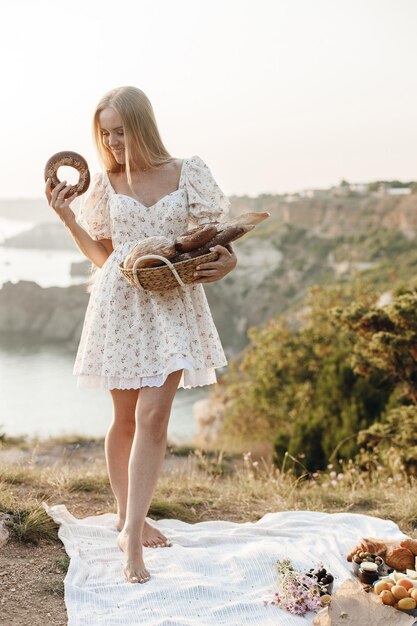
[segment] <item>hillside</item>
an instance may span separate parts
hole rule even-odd
[[[204,286],[213,315],[228,356],[233,356],[247,345],[247,329],[286,311],[295,311],[302,301],[309,287],[315,284],[326,284],[349,280],[359,272],[370,277],[376,286],[385,292],[391,282],[403,280],[416,271],[417,255],[414,251],[414,238],[417,231],[417,194],[399,197],[370,194],[339,197],[330,192],[314,197],[260,196],[256,198],[232,197],[232,214],[255,210],[268,210],[272,217],[233,244],[239,262],[235,270],[222,281]],[[43,341],[58,341],[60,336],[74,348],[77,343],[84,313],[86,298],[85,286],[45,290],[23,283],[16,285],[5,285],[0,291],[0,335],[25,332],[29,335],[41,337]],[[62,234],[63,245],[72,245],[67,233],[59,222],[53,224],[37,224],[34,229],[35,241],[38,246],[53,239],[59,247],[58,233]],[[14,245],[29,246],[31,239],[26,232],[13,239]],[[30,299],[38,314],[34,317],[27,308],[22,307],[22,299]],[[68,333],[58,333],[54,320],[59,320],[62,327],[68,329]]]
[[[311,285],[343,282],[351,279],[359,273],[373,282],[376,287],[385,292],[392,283],[407,279],[415,270],[417,259],[414,238],[417,231],[417,193],[403,198],[383,197],[324,198],[320,200],[305,198],[288,204],[281,199],[247,199],[241,204],[234,203],[235,212],[269,210],[272,217],[234,244],[238,260],[237,269],[222,281],[208,286],[207,295],[216,319],[220,319],[224,333],[232,343],[235,352],[247,345],[247,329],[286,311],[297,310]]]

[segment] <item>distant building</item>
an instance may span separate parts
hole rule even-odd
[[[327,197],[329,193],[329,189],[307,189],[300,192],[299,193],[300,197],[311,198],[320,198]]]
[[[389,187],[387,191],[387,194],[392,196],[405,195],[409,195],[411,192],[411,188],[409,187]]]
[[[392,186],[387,182],[382,182],[378,187],[378,195],[388,195],[395,196],[404,195],[408,195],[412,192],[411,187],[396,187]]]
[[[288,194],[283,197],[285,198],[283,198],[285,202],[290,203],[298,201],[300,198],[300,194],[296,193],[292,193],[294,194]]]
[[[367,194],[368,192],[368,183],[350,183],[349,186],[350,191],[356,193],[363,195],[361,194]]]

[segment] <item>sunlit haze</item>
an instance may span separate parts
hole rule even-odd
[[[1,67],[1,151],[0,198],[44,196],[43,170],[46,160],[57,150],[75,150],[87,158],[92,173],[99,168],[91,133],[91,116],[100,97],[114,86],[133,85],[142,89],[152,101],[162,138],[173,157],[199,155],[205,160],[226,194],[274,193],[337,184],[343,178],[355,182],[390,178],[417,179],[417,36],[417,2],[410,0],[238,0],[151,0],[87,1],[16,0],[2,6]]]

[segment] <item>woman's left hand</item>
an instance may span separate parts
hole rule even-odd
[[[209,262],[200,264],[196,269],[194,274],[195,282],[202,283],[208,283],[216,281],[223,278],[225,276],[236,267],[237,262],[237,258],[229,244],[228,243],[229,248],[219,245],[213,246],[212,251],[218,252],[219,256],[216,261]]]

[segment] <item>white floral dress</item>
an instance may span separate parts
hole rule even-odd
[[[215,369],[225,366],[227,362],[208,304],[202,284],[187,285],[164,292],[139,290],[131,287],[117,268],[134,244],[143,238],[160,235],[174,238],[191,227],[205,222],[216,221],[229,211],[230,202],[218,186],[207,166],[197,155],[183,160],[178,189],[162,198],[149,208],[132,197],[114,192],[106,172],[93,176],[89,191],[82,197],[77,221],[95,240],[112,239],[114,250],[97,273],[92,289],[74,367],[78,386],[125,389],[162,385],[170,372],[184,369],[178,387],[188,388],[216,383]]]

